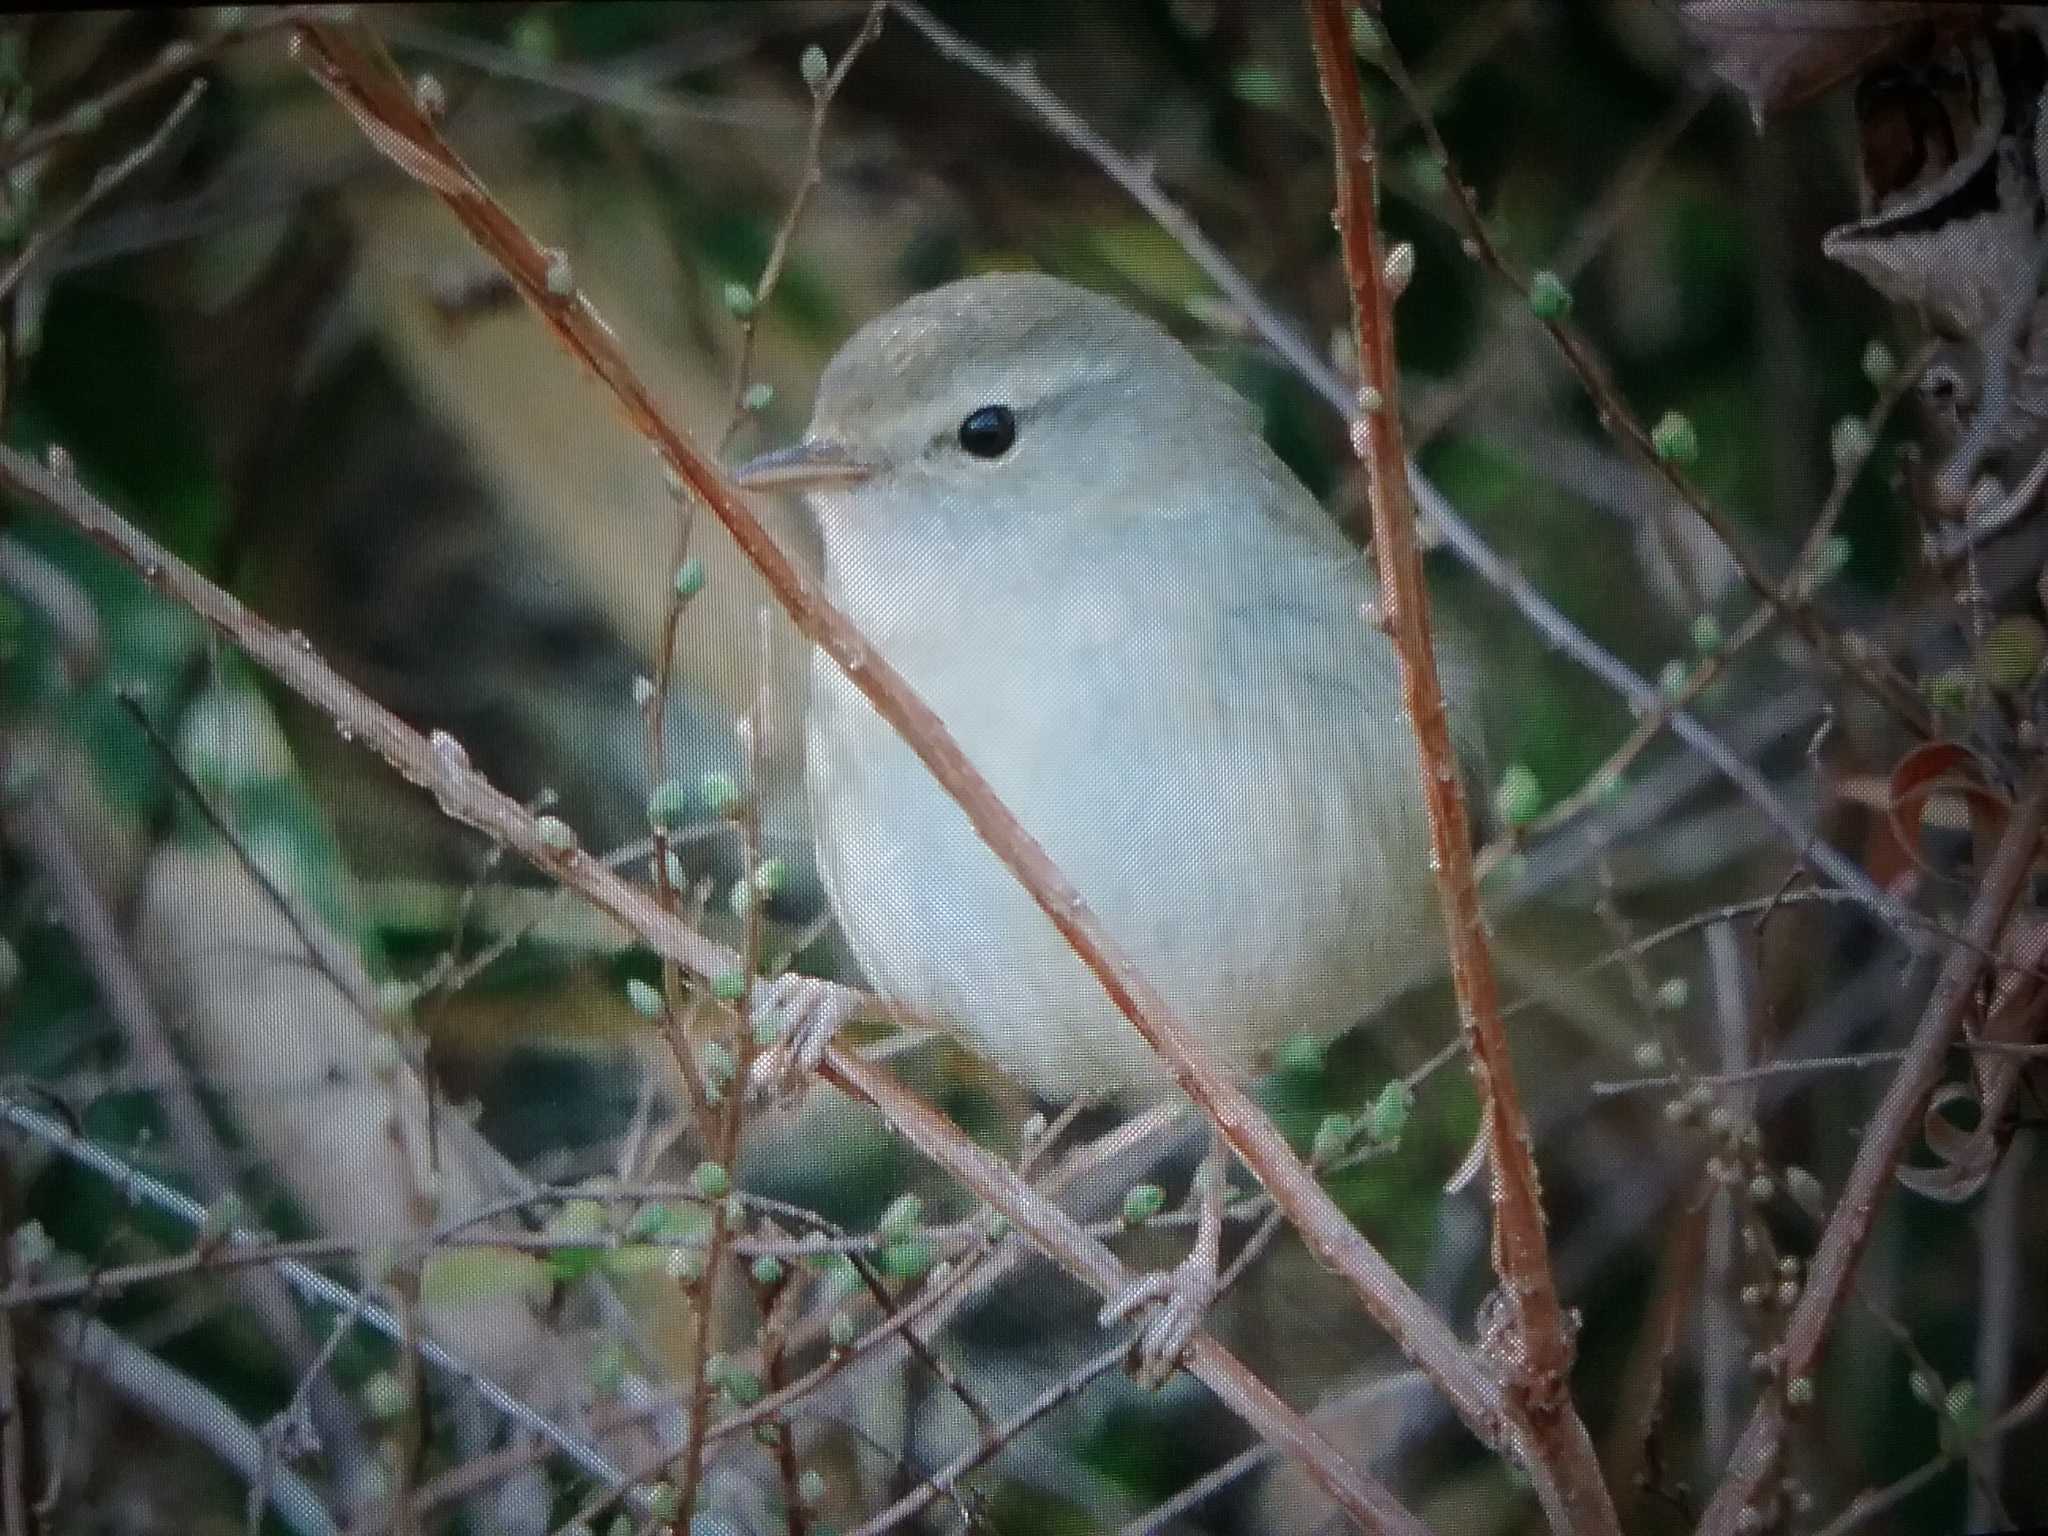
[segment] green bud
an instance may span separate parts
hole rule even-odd
[[[562,819],[551,814],[544,814],[536,819],[536,828],[541,841],[550,851],[561,854],[573,851],[577,848],[577,837],[572,828]]]
[[[771,1255],[761,1255],[755,1259],[751,1267],[751,1275],[756,1285],[766,1288],[780,1285],[785,1275],[784,1267],[780,1260]]]
[[[827,82],[830,67],[828,58],[823,48],[816,44],[811,44],[805,48],[800,57],[799,66],[800,75],[806,86],[814,93],[820,91]]]
[[[1442,161],[1429,148],[1418,146],[1405,158],[1404,166],[1419,192],[1427,196],[1440,195],[1448,185],[1447,174]]]
[[[1931,703],[1938,711],[1949,714],[1961,714],[1967,712],[1973,701],[1975,693],[1975,674],[1965,667],[1950,667],[1934,674],[1924,680],[1923,687]]]
[[[680,1494],[674,1486],[666,1481],[657,1481],[647,1488],[647,1498],[650,1514],[657,1523],[671,1523],[680,1511]]]
[[[510,40],[514,50],[526,58],[543,63],[553,62],[558,53],[558,43],[551,19],[537,12],[530,12],[520,18],[511,31]]]
[[[815,1470],[806,1470],[800,1476],[798,1482],[798,1493],[801,1500],[808,1505],[815,1505],[822,1501],[825,1496],[827,1489],[824,1477]]]
[[[643,675],[637,675],[632,681],[631,692],[635,707],[644,710],[652,703],[655,695],[655,685],[651,679]]]
[[[1865,377],[1874,388],[1883,389],[1891,380],[1897,372],[1896,358],[1887,345],[1881,341],[1872,340],[1862,352],[1861,367]]]
[[[629,1002],[635,1011],[650,1019],[661,1019],[666,1010],[665,998],[658,988],[639,978],[632,978],[627,981],[625,990]]]
[[[737,1404],[744,1407],[759,1401],[764,1394],[764,1389],[760,1378],[748,1369],[735,1364],[728,1366],[719,1385]]]
[[[1508,765],[1494,794],[1495,810],[1502,822],[1511,827],[1524,827],[1537,819],[1543,809],[1544,799],[1542,788],[1533,770],[1521,762]]]
[[[656,826],[666,829],[676,827],[687,820],[691,799],[689,789],[678,779],[670,778],[657,785],[649,797],[647,804],[648,819]]]
[[[1689,985],[1684,977],[1668,977],[1658,985],[1654,994],[1655,1007],[1666,1012],[1675,1012],[1685,1008],[1689,1000]]]
[[[1963,1380],[1953,1385],[1943,1399],[1942,1412],[1968,1439],[1981,1425],[1981,1408],[1973,1381]]]
[[[624,1385],[627,1364],[623,1349],[616,1341],[610,1341],[596,1348],[586,1365],[586,1377],[593,1389],[601,1396],[615,1396]]]
[[[1315,1133],[1311,1156],[1312,1163],[1318,1166],[1328,1164],[1343,1154],[1347,1148],[1355,1129],[1354,1123],[1349,1115],[1341,1112],[1333,1112],[1324,1116]]]
[[[1794,1165],[1785,1169],[1785,1178],[1788,1191],[1794,1201],[1808,1216],[1818,1220],[1825,1216],[1826,1206],[1824,1190],[1816,1176],[1802,1166]]]
[[[1829,536],[1823,543],[1817,555],[1816,563],[1819,580],[1823,582],[1833,580],[1845,569],[1853,554],[1853,545],[1846,535],[1835,534]]]
[[[1637,1044],[1632,1050],[1632,1060],[1638,1069],[1647,1072],[1656,1070],[1664,1064],[1665,1058],[1662,1046],[1656,1041],[1645,1041]]]
[[[1689,633],[1692,643],[1697,651],[1704,656],[1714,655],[1721,649],[1725,638],[1719,621],[1712,614],[1699,614],[1692,620]]]
[[[752,883],[754,890],[764,897],[772,897],[784,887],[788,878],[788,866],[786,861],[778,857],[771,856],[762,860],[755,868],[752,875]]]
[[[747,387],[742,398],[742,408],[749,413],[758,413],[766,410],[775,397],[775,387],[769,382],[756,382]]]
[[[913,1235],[923,1217],[923,1201],[914,1193],[904,1193],[893,1200],[883,1213],[877,1224],[877,1234],[885,1242],[901,1241]]]
[[[1122,1208],[1122,1220],[1128,1226],[1140,1226],[1158,1214],[1165,1207],[1165,1192],[1158,1184],[1140,1183],[1132,1187],[1125,1196]]]
[[[736,318],[744,320],[754,313],[756,305],[756,297],[752,287],[735,281],[729,281],[723,285],[723,299],[726,309]]]
[[[936,1246],[927,1239],[909,1239],[885,1245],[878,1257],[878,1267],[886,1274],[898,1279],[912,1279],[923,1275],[935,1262],[937,1255]]]
[[[747,980],[744,972],[735,970],[722,973],[711,981],[713,996],[720,1001],[731,1003],[739,1001],[746,992]]]
[[[721,1087],[730,1084],[737,1075],[737,1063],[731,1050],[722,1042],[714,1040],[705,1043],[700,1049],[701,1070],[707,1083]]]
[[[1367,1112],[1365,1129],[1372,1142],[1383,1145],[1392,1145],[1399,1142],[1414,1102],[1414,1093],[1405,1081],[1397,1078],[1388,1082]]]
[[[1665,413],[1652,429],[1651,438],[1653,448],[1659,459],[1681,465],[1689,465],[1697,461],[1699,446],[1696,429],[1687,417],[1678,411],[1672,410]]]
[[[1257,65],[1244,65],[1235,70],[1232,77],[1233,91],[1240,99],[1255,107],[1276,108],[1284,102],[1285,92],[1280,78],[1270,69]]]
[[[195,1235],[201,1244],[212,1244],[221,1242],[228,1238],[244,1218],[244,1209],[238,1196],[231,1191],[223,1194],[207,1206],[201,1223]]]
[[[1411,242],[1401,241],[1389,248],[1383,259],[1383,279],[1391,297],[1396,299],[1404,292],[1414,277],[1417,265],[1415,248]]]
[[[394,1373],[379,1369],[364,1381],[362,1392],[364,1406],[374,1420],[387,1423],[395,1422],[405,1414],[409,1398],[404,1386]]]
[[[828,1323],[828,1336],[832,1347],[837,1350],[849,1349],[856,1340],[857,1330],[853,1317],[845,1311],[838,1311],[833,1314]]]
[[[707,1199],[721,1199],[730,1191],[730,1178],[724,1166],[716,1161],[706,1160],[698,1164],[692,1173],[692,1185],[699,1195]]]
[[[2026,615],[2013,615],[2000,620],[1985,637],[1978,658],[1978,672],[1990,686],[2005,691],[2015,691],[2026,686],[2040,669],[2044,656],[2048,656],[2048,632],[2038,620]]]
[[[1532,313],[1541,320],[1554,321],[1563,319],[1572,309],[1572,294],[1563,279],[1556,273],[1547,269],[1536,272],[1531,278],[1528,302]]]
[[[1815,1399],[1816,1391],[1813,1379],[1809,1376],[1796,1376],[1786,1382],[1784,1391],[1787,1408],[1796,1410],[1810,1406]]]
[[[1282,1045],[1276,1056],[1276,1063],[1283,1071],[1310,1076],[1321,1071],[1324,1060],[1324,1046],[1322,1041],[1314,1035],[1304,1033],[1293,1036]]]
[[[708,809],[715,815],[730,815],[740,803],[740,789],[730,774],[715,770],[702,775],[699,786],[699,792]]]
[[[683,562],[676,570],[673,583],[675,593],[678,598],[686,601],[696,596],[704,589],[707,579],[706,572],[702,559],[692,556]]]
[[[1861,418],[1846,415],[1836,423],[1830,435],[1830,451],[1832,460],[1839,469],[1847,470],[1861,463],[1873,451],[1874,443],[1869,428]]]
[[[1351,10],[1350,23],[1352,45],[1359,56],[1369,62],[1378,62],[1385,54],[1387,39],[1379,21],[1362,7]]]
[[[15,1228],[9,1239],[9,1253],[16,1279],[42,1271],[54,1261],[57,1255],[57,1247],[40,1220],[32,1219]]]
[[[1683,697],[1691,677],[1691,667],[1685,662],[1677,658],[1666,662],[1659,672],[1658,681],[1659,692],[1668,700],[1674,702]]]
[[[651,1202],[638,1208],[626,1224],[625,1234],[629,1239],[643,1240],[661,1235],[675,1224],[675,1214],[670,1207],[660,1202]]]

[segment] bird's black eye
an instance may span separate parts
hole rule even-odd
[[[986,405],[973,411],[962,420],[957,436],[962,448],[975,457],[986,459],[998,459],[1013,445],[1017,434],[1017,422],[1012,409],[1002,405]]]

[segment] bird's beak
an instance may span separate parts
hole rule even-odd
[[[745,490],[806,490],[848,486],[862,482],[875,474],[877,466],[866,460],[845,445],[825,439],[809,439],[759,455],[734,470],[733,477]]]

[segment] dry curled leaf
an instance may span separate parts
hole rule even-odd
[[[1714,71],[1745,96],[1756,121],[1816,98],[1889,58],[1926,50],[1938,40],[1988,23],[1995,6],[1934,3],[1930,0],[1688,0],[1681,13],[1689,30],[1710,55]]]
[[[1897,1177],[1902,1185],[1928,1198],[1955,1204],[1977,1194],[1994,1169],[2010,1138],[2008,1113],[2025,1064],[2024,1058],[2006,1051],[1980,1050],[1973,1054],[1971,1082],[1948,1082],[1936,1090],[1923,1114],[1923,1133],[1937,1165],[1900,1167]],[[2001,971],[1983,1027],[1972,1034],[1977,1043],[1998,1046],[2036,1043],[2048,1018],[2048,990],[2040,967],[2048,954],[2048,919],[2030,914],[2014,921],[2000,949]],[[1974,1110],[1974,1128],[1965,1131],[1948,1112],[1966,1104]]]
[[[1927,863],[1919,851],[1921,822],[1935,796],[1960,799],[1968,810],[1974,842],[1982,858],[1996,843],[2011,808],[2009,799],[1994,787],[1984,763],[1973,750],[1953,741],[1932,741],[1901,757],[1887,783],[1884,808],[1888,844],[1873,854],[1874,873],[1884,881],[1908,864],[1937,879],[1944,874]]]

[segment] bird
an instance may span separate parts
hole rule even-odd
[[[801,492],[821,538],[823,591],[930,708],[1123,949],[1229,1072],[1248,1080],[1295,1036],[1330,1037],[1444,964],[1424,792],[1392,643],[1377,622],[1371,567],[1263,438],[1255,409],[1159,324],[1109,297],[1038,272],[966,277],[911,298],[858,329],[823,369],[805,434],[737,471],[742,487]],[[851,955],[886,1000],[955,1032],[993,1066],[1050,1102],[1097,1095],[1138,1105],[1174,1092],[1172,1074],[928,771],[830,654],[814,652],[805,730],[805,781],[820,878]],[[1188,1262],[1111,1302],[1106,1321],[1159,1305],[1139,1340],[1140,1380],[1163,1380],[1213,1293],[1224,1154],[1214,1139],[1200,1176],[1205,1218]],[[1438,648],[1465,765],[1482,756],[1468,704],[1475,685],[1469,654]]]

